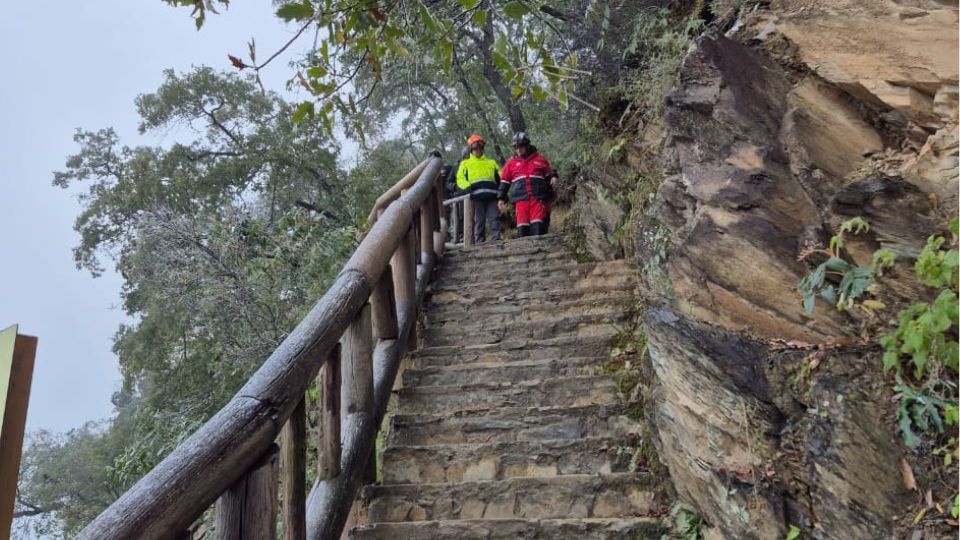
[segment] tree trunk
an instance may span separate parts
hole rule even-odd
[[[493,62],[492,51],[494,43],[494,33],[491,18],[488,18],[483,30],[483,36],[479,47],[483,58],[483,73],[497,97],[506,108],[513,133],[526,132],[526,122],[519,104],[514,100],[510,89],[504,83],[501,75]]]

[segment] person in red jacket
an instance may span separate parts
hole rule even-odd
[[[557,182],[557,177],[550,164],[538,151],[524,132],[519,132],[514,136],[513,145],[516,155],[503,167],[498,193],[498,208],[502,212],[508,200],[514,204],[518,236],[535,236],[547,233],[546,224],[550,210],[549,200]]]

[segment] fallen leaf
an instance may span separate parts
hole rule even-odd
[[[923,508],[917,515],[914,519],[913,521],[913,525],[915,525],[919,523],[923,518],[927,512],[928,510],[927,508]]]
[[[899,462],[905,489],[913,491],[917,491],[917,484],[910,465],[905,458],[902,457]]]
[[[925,501],[927,506],[927,510],[934,507],[934,505],[932,497],[932,490],[928,489],[925,494]]]

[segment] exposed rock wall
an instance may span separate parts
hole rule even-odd
[[[957,113],[958,19],[956,3],[866,0],[825,2],[780,0],[743,18],[729,36],[706,35],[685,58],[676,90],[667,99],[659,218],[669,228],[673,247],[666,269],[673,297],[647,316],[646,327],[655,380],[647,414],[656,429],[661,457],[669,469],[680,497],[703,513],[713,538],[782,538],[792,524],[816,538],[896,538],[903,534],[916,512],[917,495],[904,489],[899,462],[906,453],[896,432],[889,384],[883,379],[876,349],[855,339],[860,321],[819,301],[811,317],[804,313],[794,285],[811,270],[797,256],[804,248],[824,242],[840,222],[863,215],[873,228],[849,243],[846,256],[866,265],[872,252],[882,246],[909,260],[920,252],[926,238],[957,212]],[[906,272],[883,282],[892,303],[915,297],[918,292]],[[650,247],[639,234],[634,248],[642,261],[651,256]],[[925,538],[940,537],[929,526]]]

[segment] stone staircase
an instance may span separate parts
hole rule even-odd
[[[515,538],[556,539],[660,538],[662,527],[657,515],[662,504],[653,490],[656,479],[647,471],[631,471],[632,454],[622,451],[639,440],[641,425],[627,415],[630,407],[619,395],[614,377],[603,372],[612,341],[631,317],[635,271],[624,261],[590,264],[575,264],[557,236],[549,235],[449,252],[444,259],[426,305],[421,348],[409,357],[383,457],[382,485],[367,486],[359,498],[359,524],[349,532],[356,539]]]

